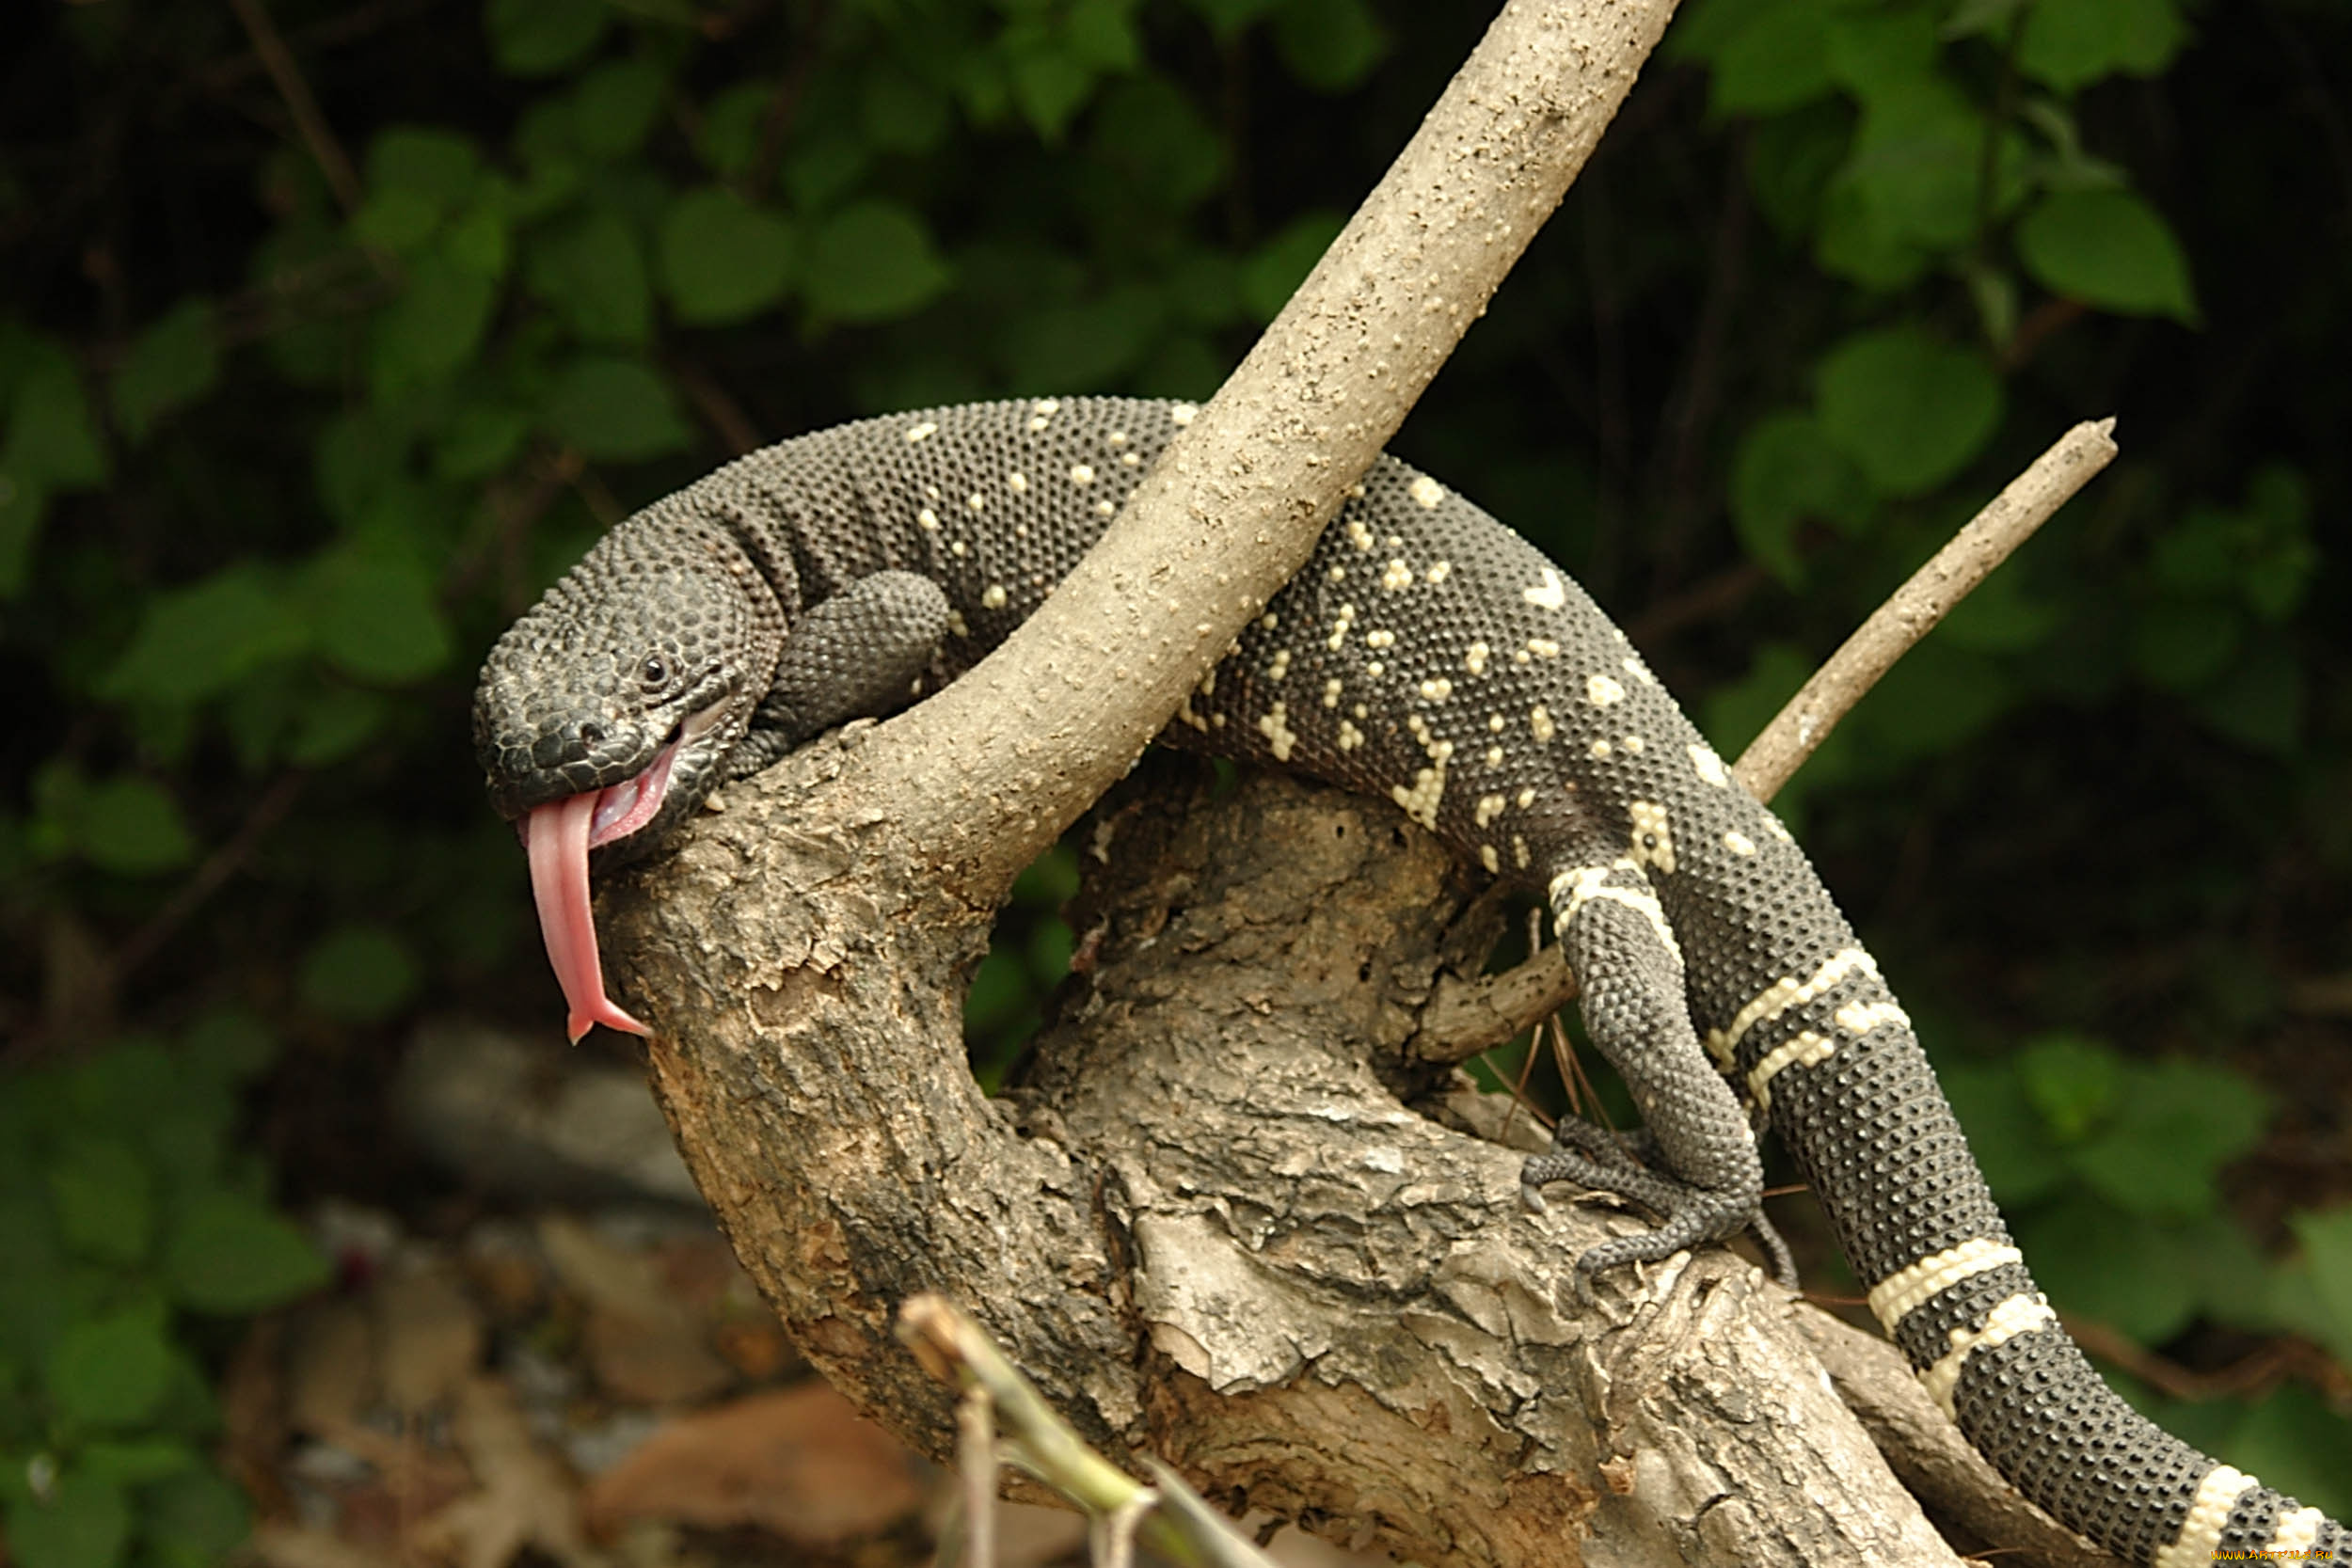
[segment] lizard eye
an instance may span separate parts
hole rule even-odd
[[[669,667],[664,659],[658,654],[646,657],[641,669],[641,680],[649,689],[657,689],[668,683],[670,673]]]

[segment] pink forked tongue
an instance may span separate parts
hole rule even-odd
[[[574,1044],[596,1023],[642,1036],[649,1031],[605,995],[590,897],[588,867],[592,817],[609,791],[591,791],[533,808],[527,817],[525,833],[533,895],[548,955],[567,1004],[567,1032]]]

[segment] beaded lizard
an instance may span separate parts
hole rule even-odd
[[[1645,1117],[1646,1167],[1613,1136],[1572,1118],[1523,1176],[1530,1205],[1551,1180],[1632,1196],[1663,1218],[1656,1229],[1598,1244],[1577,1259],[1577,1280],[1754,1227],[1765,1238],[1757,1147],[1730,1073],[1779,1131],[1831,1217],[1876,1315],[1968,1440],[2032,1501],[2128,1560],[2177,1568],[2233,1554],[2352,1560],[2352,1530],[2176,1441],[2121,1402],[2090,1368],[2026,1273],[1901,1006],[1780,821],[1741,790],[1615,626],[1564,574],[1507,529],[1429,476],[1384,457],[1361,479],[1303,567],[1185,701],[1163,738],[1234,759],[1290,768],[1383,798],[1500,877],[1545,890],[1595,1043],[1622,1074]],[[543,927],[577,1037],[596,1022],[644,1032],[604,994],[588,897],[589,863],[641,852],[714,790],[848,719],[884,714],[968,668],[1034,610],[1094,542],[1192,408],[1181,403],[1043,399],[931,409],[825,430],[749,455],[616,526],[488,655],[473,711],[476,743],[495,805],[522,831]]]

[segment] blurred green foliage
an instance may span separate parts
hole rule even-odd
[[[1120,391],[1205,396],[1308,268],[1475,39],[1481,14],[1372,0],[270,0],[300,91],[276,79],[232,8],[191,0],[43,1],[0,101],[0,640],[15,673],[0,819],[0,1028],[20,1056],[100,1064],[123,1029],[183,1030],[234,1004],[294,1044],[262,1095],[342,1095],[328,1114],[275,1117],[271,1150],[294,1184],[365,1182],[342,1130],[420,1008],[463,1007],[552,1030],[557,1014],[510,833],[481,804],[464,723],[473,661],[494,634],[612,520],[749,445],[865,413],[968,396]],[[1863,704],[1782,799],[1947,1061],[2015,1201],[2099,1268],[2052,1273],[2122,1330],[2167,1342],[2192,1322],[2296,1330],[2344,1355],[2352,1085],[2341,1014],[2313,1002],[2352,969],[2352,681],[2345,678],[2346,448],[2352,17],[2325,0],[2267,0],[2257,28],[2180,0],[1690,0],[1592,166],[1407,428],[1400,447],[1539,541],[1615,611],[1728,752],[1885,591],[2067,424],[2114,412],[2125,456]],[[1070,949],[1060,862],[1028,879],[971,1000],[977,1059],[993,1082],[1038,1019]],[[58,1146],[39,1167],[88,1266],[151,1267],[168,1227],[138,1213],[120,1149]],[[146,1515],[92,1502],[70,1561],[116,1561]],[[91,1300],[76,1329],[156,1341],[166,1307]],[[2292,1389],[2254,1415],[2278,1446],[2343,1419]],[[68,1467],[60,1497],[145,1496]],[[0,1092],[20,1117],[46,1078],[18,1074]]]
[[[0,1523],[18,1568],[96,1568],[131,1560],[163,1568],[208,1568],[246,1535],[247,1501],[208,1456],[221,1422],[200,1353],[206,1322],[273,1307],[322,1284],[327,1264],[270,1204],[266,1164],[234,1139],[240,1087],[267,1067],[277,1044],[252,1015],[221,1009],[199,1016],[174,1043],[132,1037],[69,1063],[11,1071],[0,1094]]]

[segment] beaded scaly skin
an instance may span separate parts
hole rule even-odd
[[[1385,457],[1363,478],[1302,569],[1181,707],[1164,738],[1190,749],[1301,771],[1388,800],[1497,876],[1546,891],[1594,1042],[1621,1072],[1645,1114],[1646,1168],[1613,1138],[1574,1122],[1527,1170],[1528,1193],[1559,1180],[1631,1196],[1662,1216],[1656,1230],[1606,1243],[1578,1259],[1579,1278],[1759,1227],[1761,1173],[1747,1117],[1725,1075],[1766,1110],[1824,1206],[1880,1320],[1971,1443],[2030,1499],[2127,1560],[2180,1568],[2229,1553],[2352,1560],[2352,1531],[2176,1441],[2114,1396],[2066,1335],[2023,1266],[1903,1011],[1789,834],[1737,784],[1617,629],[1574,583],[1508,530],[1432,479]],[[604,998],[586,907],[586,859],[641,852],[710,791],[845,719],[887,712],[968,668],[1028,615],[1096,540],[1191,408],[1177,403],[1049,399],[932,409],[837,427],[753,453],[624,522],[497,643],[482,673],[474,732],[495,804],[524,827],[549,944],[580,1030],[597,1021],[638,1027]]]

